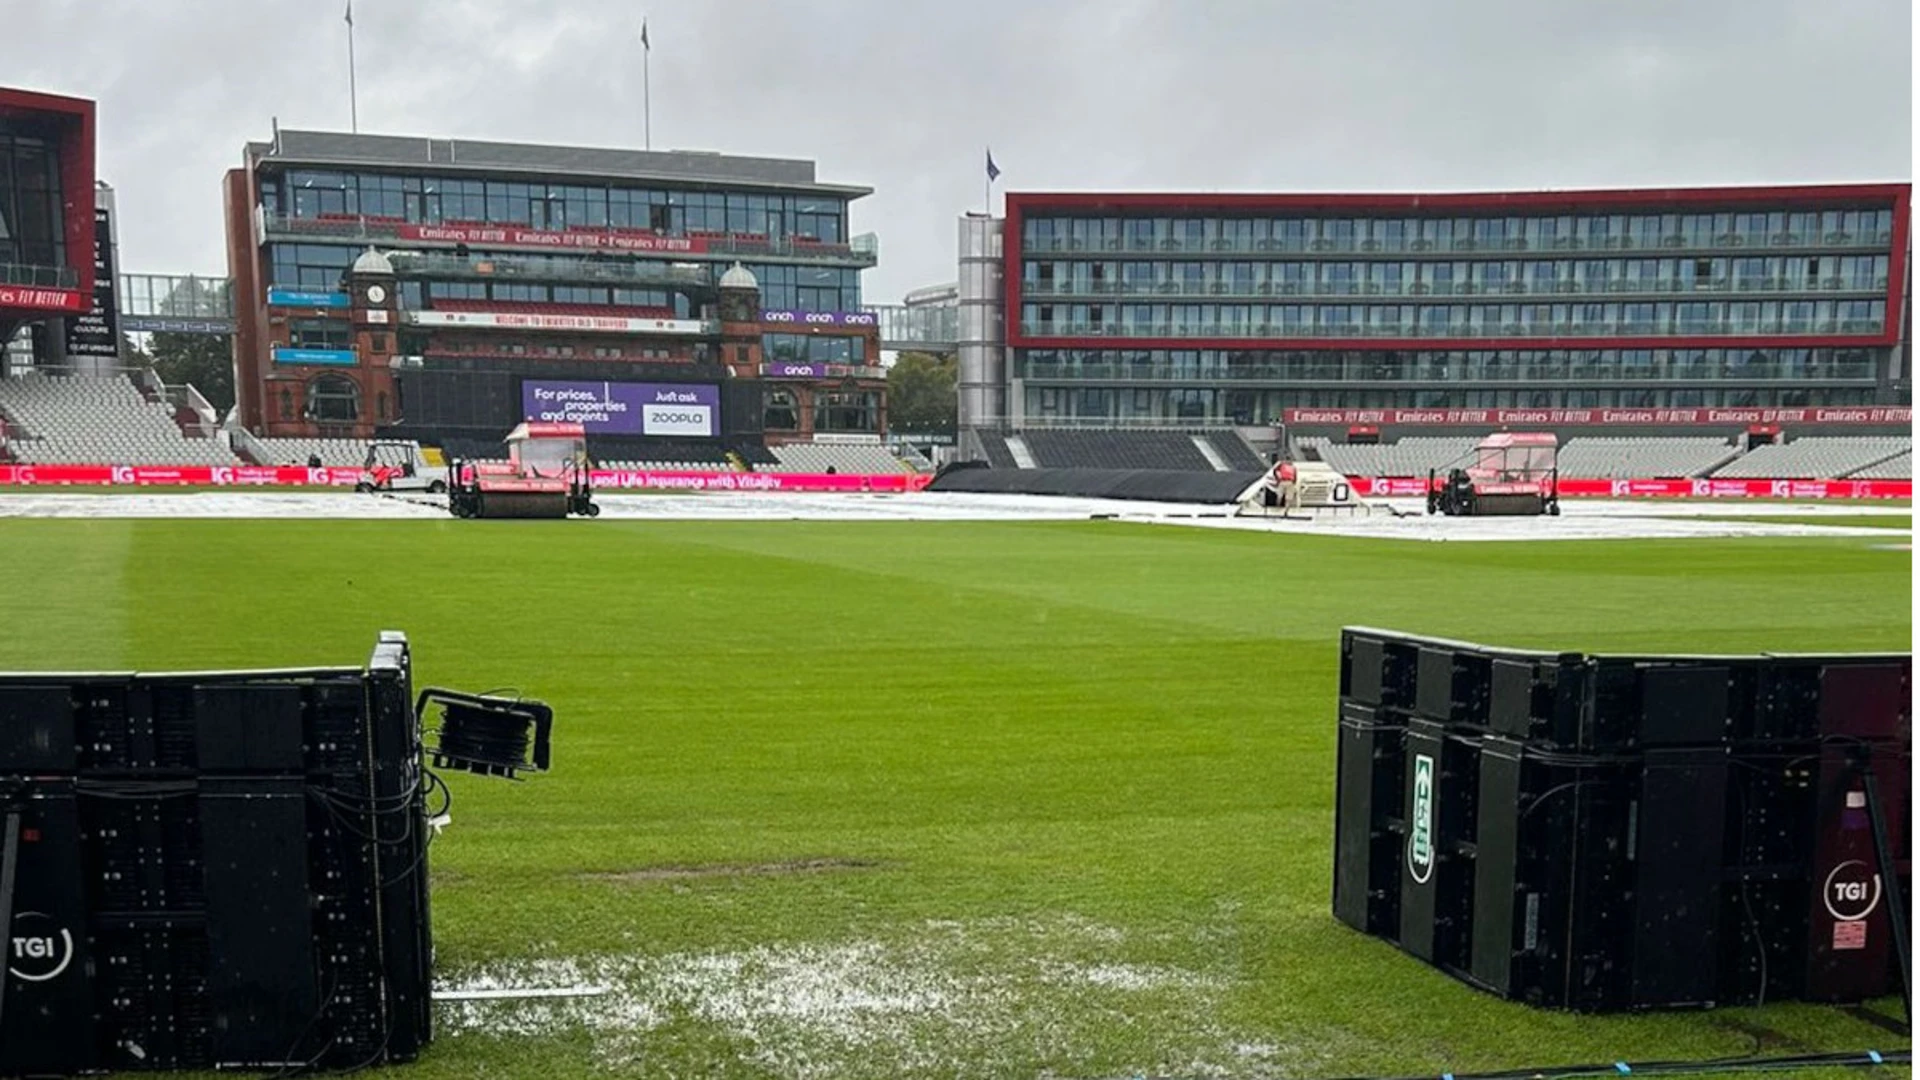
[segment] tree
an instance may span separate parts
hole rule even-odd
[[[156,332],[151,335],[149,349],[154,369],[166,384],[190,383],[222,414],[232,407],[235,397],[231,336]]]
[[[957,357],[916,352],[901,352],[888,372],[888,405],[889,429],[906,434],[931,434],[954,435],[957,427]]]

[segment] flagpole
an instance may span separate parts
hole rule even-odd
[[[645,149],[650,151],[651,145],[650,100],[650,45],[643,49],[643,100]]]
[[[348,29],[350,93],[351,131],[357,135],[357,70],[354,47],[354,27],[350,0],[346,10],[346,21]]]

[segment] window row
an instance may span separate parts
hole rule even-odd
[[[1024,261],[1022,285],[1024,295],[1181,294],[1269,295],[1274,294],[1450,294],[1504,292],[1816,291],[1821,290],[1885,291],[1890,263],[1887,255],[1803,256],[1382,262],[1357,260],[1268,262],[1222,261]]]
[[[827,196],[796,196],[594,185],[565,185],[294,169],[281,177],[261,177],[262,202],[266,212],[300,218],[362,215],[416,223],[475,222],[556,230],[571,228],[638,228],[667,233],[702,231],[805,237],[832,244],[845,241],[845,200]]]
[[[335,350],[345,350],[353,347],[351,323],[344,319],[293,319],[289,325],[289,344],[296,348]]]
[[[778,310],[837,312],[861,310],[859,271],[849,268],[747,264],[759,282],[763,307]],[[303,243],[276,243],[269,246],[271,284],[289,288],[327,291],[339,289],[346,270],[359,253],[353,246]],[[603,303],[632,306],[668,306],[661,291],[553,286],[548,298],[528,294],[522,299],[550,299],[556,302]],[[438,282],[433,285],[433,295],[485,299],[484,283]],[[402,282],[402,305],[416,309],[421,308],[422,292],[419,281]],[[679,317],[689,317],[683,297],[671,303]],[[561,291],[584,299],[561,300]],[[475,259],[484,259],[489,253],[475,252]],[[540,289],[548,286],[517,286],[524,289]],[[537,257],[517,256],[523,263]]]
[[[59,166],[56,152],[44,139],[0,132],[0,264],[20,264],[39,267],[67,267]]]
[[[1887,355],[1884,349],[1678,349],[1390,351],[1373,350],[1018,350],[1015,371],[1028,380],[1272,381],[1390,381],[1425,382],[1617,380],[1827,380],[1875,378]]]
[[[813,427],[814,431],[873,432],[878,430],[880,395],[877,391],[814,391],[813,396]],[[770,385],[766,393],[763,423],[767,430],[790,431],[799,429],[801,412],[799,397],[793,389]]]
[[[692,317],[687,297],[662,290],[624,289],[599,287],[555,286],[500,282],[438,281],[426,284],[425,293],[430,307],[433,300],[449,299],[604,305],[670,311],[678,318]],[[403,286],[401,299],[404,307],[411,307],[409,291]],[[416,281],[404,285],[419,285]]]
[[[1863,334],[1883,332],[1886,301],[1793,300],[1776,301],[1513,304],[1325,304],[1321,305],[1177,304],[1025,304],[1022,309],[1021,330],[1030,336],[1213,337],[1257,337],[1286,338],[1355,336],[1430,337],[1731,335],[1804,333]]]
[[[765,309],[825,312],[848,312],[861,310],[859,271],[846,268],[750,264],[745,267],[754,274],[759,284],[761,304]]]
[[[1890,243],[1894,217],[1891,208],[1810,211],[1728,211],[1711,213],[1507,215],[1430,217],[1317,215],[1313,216],[1134,216],[1125,217],[1037,216],[1022,221],[1022,249],[1033,251],[1257,250],[1330,251],[1570,250],[1746,247]]]
[[[767,334],[762,337],[763,359],[770,362],[821,363],[848,365],[861,365],[867,363],[865,338],[820,335]]]
[[[1251,390],[1208,388],[1084,388],[1028,387],[1023,402],[1025,415],[1030,418],[1144,422],[1171,421],[1196,424],[1277,424],[1288,408],[1668,408],[1861,406],[1875,403],[1872,388],[1648,388],[1459,390],[1455,389],[1361,389]]]

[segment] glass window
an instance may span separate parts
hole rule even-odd
[[[342,375],[327,374],[316,377],[307,385],[306,418],[323,423],[352,423],[359,418],[359,394],[357,384]]]

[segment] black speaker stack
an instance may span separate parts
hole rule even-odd
[[[1342,634],[1333,910],[1341,920],[1490,993],[1536,1005],[1592,1012],[1798,1000],[1852,1003],[1905,990],[1911,735],[1911,655],[1629,656],[1508,650],[1362,627]]]
[[[0,983],[0,1075],[229,1067],[346,1068],[414,1058],[430,1038],[426,798],[429,793],[404,635],[388,632],[362,667],[188,674],[5,675],[0,677],[0,937],[6,964]]]

